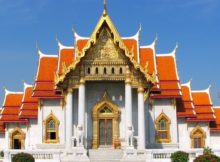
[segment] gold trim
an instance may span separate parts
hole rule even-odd
[[[85,55],[87,50],[96,43],[97,39],[97,34],[99,33],[99,29],[103,26],[104,23],[106,23],[110,29],[112,34],[113,34],[113,40],[114,44],[117,44],[124,52],[125,50],[125,55],[130,61],[135,66],[133,67],[137,70],[140,70],[144,75],[146,80],[152,83],[155,83],[156,79],[156,75],[155,72],[152,76],[145,70],[147,69],[142,68],[138,62],[132,57],[133,52],[128,50],[118,33],[110,18],[106,12],[106,16],[105,14],[102,15],[95,28],[90,38],[85,46],[82,50],[82,51],[77,50],[77,55],[76,59],[67,69],[63,68],[65,69],[63,73],[59,77],[56,73],[55,76],[55,83],[58,84],[62,83],[65,79],[67,74],[71,72],[71,70],[74,70],[80,62],[81,60]],[[77,49],[77,47],[75,48]]]
[[[25,149],[25,140],[26,136],[24,132],[23,132],[21,128],[17,127],[15,128],[14,128],[10,134],[10,148],[12,149],[16,149],[12,147],[14,146],[14,139],[18,139],[21,143],[21,149]]]
[[[205,147],[205,142],[206,134],[204,130],[199,126],[197,126],[191,131],[190,135],[191,141],[191,147],[194,148],[195,148],[194,143],[194,139],[197,138],[201,138],[201,148]]]
[[[92,109],[93,128],[93,132],[92,147],[93,149],[97,149],[99,146],[99,138],[100,140],[99,133],[99,120],[102,119],[112,119],[112,130],[113,136],[112,134],[113,147],[116,149],[120,149],[121,147],[121,145],[119,135],[119,125],[120,115],[121,113],[117,105],[111,101],[111,100],[108,96],[107,92],[105,92],[102,98]],[[109,113],[100,113],[101,110],[106,107],[107,107],[113,112]]]
[[[155,122],[156,128],[156,143],[169,143],[171,142],[170,129],[171,120],[169,118],[163,111],[157,118]],[[166,130],[165,130],[167,133],[167,139],[161,139],[159,138],[159,134],[158,134],[160,130],[159,129],[160,121],[163,119],[167,120],[166,121]]]
[[[59,143],[59,125],[60,123],[56,116],[51,112],[50,115],[48,115],[46,119],[43,121],[44,125],[44,130],[45,130],[44,132],[43,143]],[[48,121],[52,120],[51,119],[55,121],[55,125],[56,139],[53,140],[49,139],[48,140],[47,134],[48,130],[47,125]]]

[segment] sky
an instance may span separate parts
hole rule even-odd
[[[107,0],[107,7],[108,13],[121,36],[132,36],[137,32],[140,23],[142,26],[140,41],[140,45],[147,45],[152,43],[156,35],[158,35],[156,53],[161,54],[171,52],[178,41],[179,47],[176,54],[178,71],[181,83],[188,82],[192,77],[192,90],[202,90],[207,88],[211,83],[211,94],[214,105],[220,105],[220,70],[219,66],[220,62],[220,0]],[[56,36],[61,43],[67,46],[73,46],[74,40],[72,29],[73,27],[80,36],[90,36],[102,13],[103,7],[103,0],[67,0],[63,1],[57,0],[39,0],[35,1],[25,0],[0,0],[0,97],[0,102],[2,102],[4,97],[4,87],[11,91],[23,91],[23,81],[33,85],[36,76],[38,61],[38,57],[36,47],[36,43],[44,54],[58,54],[58,48],[56,40]]]

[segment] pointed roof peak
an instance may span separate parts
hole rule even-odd
[[[183,86],[191,87],[192,78],[186,83],[180,84]]]
[[[23,80],[24,89],[29,88],[27,87],[32,87],[32,85],[28,84],[24,81]]]
[[[122,39],[133,39],[137,41],[141,40],[140,39],[140,34],[142,30],[141,23],[140,24],[138,30],[134,35],[125,37],[122,37]]]
[[[37,48],[37,52],[39,56],[39,58],[46,57],[59,57],[56,55],[52,55],[44,54],[39,48],[38,46]]]
[[[179,46],[177,42],[176,45],[174,49],[172,49],[174,50],[169,53],[165,54],[157,54],[157,56],[162,57],[171,56],[175,58],[176,57],[176,53]]]
[[[74,35],[75,41],[87,39],[89,39],[89,37],[84,37],[79,35],[76,31],[74,27],[72,27],[72,31]]]
[[[107,7],[106,0],[103,0],[103,16],[106,16],[107,14]]]
[[[155,49],[157,47],[155,47],[157,43],[158,39],[158,36],[156,32],[156,35],[152,43],[148,45],[141,46],[141,48],[150,48]]]
[[[211,87],[211,83],[208,87],[208,88],[201,90],[194,90],[191,92],[198,93],[205,93],[210,94]]]
[[[10,91],[4,87],[5,92],[5,96],[7,96],[9,94],[23,94],[23,92],[20,92]]]
[[[73,49],[75,47],[71,46],[66,46],[62,44],[59,40],[57,36],[56,35],[56,39],[59,50],[66,49]]]

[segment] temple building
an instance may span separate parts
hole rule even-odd
[[[25,152],[33,154],[37,162],[46,162],[102,161],[110,160],[115,161],[163,161],[173,152],[177,150],[188,151],[192,157],[202,153],[203,147],[210,147],[218,155],[220,148],[220,107],[214,107],[210,94],[210,87],[204,90],[192,90],[190,82],[182,84],[177,69],[176,59],[177,45],[171,53],[159,54],[156,51],[157,37],[150,45],[141,46],[139,41],[140,35],[140,30],[132,37],[121,37],[117,31],[106,10],[106,4],[104,4],[103,12],[93,32],[90,37],[79,36],[74,30],[74,44],[70,48],[57,41],[59,49],[56,55],[47,55],[37,49],[39,57],[35,80],[33,85],[24,84],[24,90],[20,92],[14,92],[6,90],[0,116],[0,150],[4,151],[4,162],[10,162],[13,155],[19,152]]]

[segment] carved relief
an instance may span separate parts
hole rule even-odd
[[[95,44],[90,47],[86,52],[84,57],[81,60],[81,61],[75,69],[68,74],[68,80],[65,87],[77,88],[79,83],[79,78],[84,77],[86,81],[101,81],[106,80],[121,81],[125,81],[125,72],[126,66],[129,66],[131,73],[130,80],[131,78],[131,83],[133,87],[138,87],[139,81],[140,79],[143,80],[143,85],[147,85],[148,83],[144,75],[140,70],[135,68],[131,62],[127,56],[126,58],[125,52],[115,42],[112,34],[109,28],[103,27],[97,35],[97,39]],[[147,67],[146,69],[145,68],[147,74]],[[64,66],[65,69],[65,65]]]
[[[103,29],[99,35],[99,37],[95,46],[88,50],[87,54],[83,60],[87,62],[88,61],[93,61],[94,64],[94,61],[105,60],[117,60],[119,57],[119,53],[121,53],[121,51],[119,47],[116,47],[114,43],[112,37],[111,39],[111,34],[109,30],[107,28],[103,28]]]

